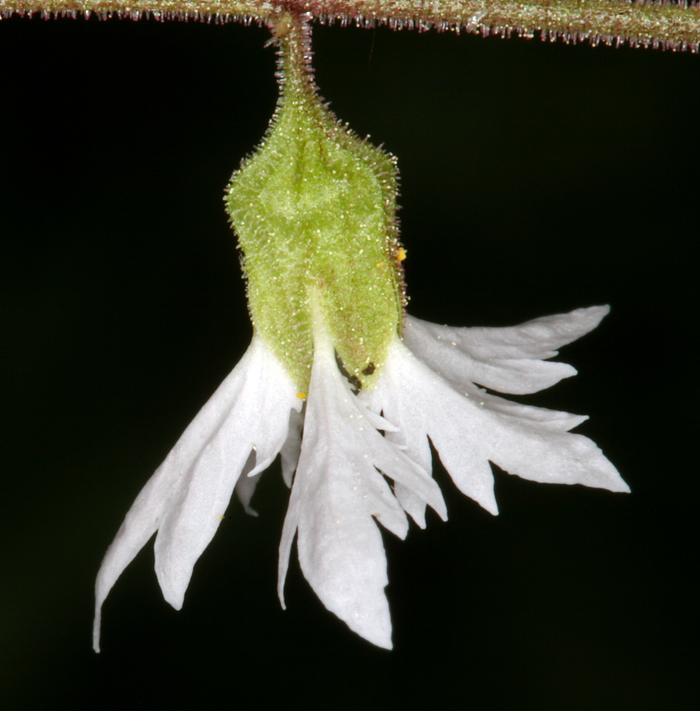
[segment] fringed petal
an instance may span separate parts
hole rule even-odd
[[[381,402],[385,415],[402,426],[409,451],[416,439],[430,437],[442,462],[459,489],[493,513],[497,512],[493,489],[493,478],[488,461],[493,462],[510,473],[539,482],[578,484],[623,492],[630,491],[617,471],[590,439],[566,431],[576,421],[576,417],[535,408],[518,405],[508,407],[506,401],[476,390],[476,396],[457,392],[453,385],[429,368],[398,341],[393,346],[382,376],[385,381]]]
[[[566,363],[545,362],[559,353],[556,349],[577,339],[595,328],[609,311],[609,306],[596,306],[563,314],[539,318],[511,328],[455,328],[431,323],[408,316],[403,337],[408,348],[437,373],[461,386],[475,382],[494,391],[515,394],[528,394],[550,387],[562,379],[576,374],[576,370]]]
[[[283,588],[294,534],[298,531],[297,547],[302,572],[325,606],[348,624],[352,630],[379,647],[391,648],[391,623],[384,589],[387,584],[385,552],[376,521],[401,538],[407,534],[407,520],[382,473],[399,483],[438,510],[444,512],[444,502],[437,486],[426,472],[378,432],[394,430],[391,424],[369,410],[363,400],[352,394],[348,384],[337,368],[332,343],[322,334],[316,338],[312,372],[306,411],[302,447],[280,545],[279,594],[284,606]]]
[[[255,336],[246,354],[190,424],[164,461],[137,497],[103,560],[96,582],[96,604],[94,630],[94,646],[98,651],[101,606],[119,576],[157,529],[158,533],[155,545],[156,571],[165,599],[177,609],[181,607],[194,564],[213,537],[225,512],[235,485],[251,453],[255,452],[254,474],[268,466],[281,448],[287,436],[290,408],[301,407],[294,386],[281,365],[259,337]]]
[[[304,416],[302,411],[291,410],[290,416],[289,429],[287,439],[280,452],[281,460],[281,466],[283,479],[288,488],[291,488],[294,474],[296,470],[301,450],[301,439],[304,421]]]
[[[251,451],[248,459],[234,487],[234,491],[246,512],[252,516],[257,517],[258,513],[252,508],[250,504],[256,488],[262,474],[262,472],[253,473],[255,468],[256,459],[256,455],[255,451]]]

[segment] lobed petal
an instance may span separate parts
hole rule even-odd
[[[258,483],[262,475],[262,471],[254,472],[256,461],[256,455],[255,451],[251,451],[247,461],[242,470],[234,487],[234,491],[247,514],[256,517],[259,515],[250,505],[253,496]]]
[[[429,436],[438,451],[444,465],[460,490],[493,514],[497,514],[497,507],[493,490],[493,474],[486,458],[479,455],[477,442],[469,436],[467,421],[459,407],[455,411],[453,399],[441,401],[443,393],[434,391],[434,382],[445,383],[451,394],[455,393],[446,382],[422,363],[398,340],[392,345],[372,401],[373,407],[382,410],[387,418],[396,424],[401,434],[393,436],[405,447],[408,455],[424,463],[430,457]],[[413,519],[422,524],[424,514],[416,508],[417,502],[408,500]]]
[[[290,414],[289,430],[287,438],[280,452],[281,460],[281,466],[283,479],[288,488],[291,488],[294,474],[296,470],[301,450],[301,439],[304,422],[304,414],[300,411],[293,410]]]
[[[254,336],[250,347],[239,363],[197,415],[137,497],[106,554],[97,577],[94,634],[94,646],[98,652],[101,606],[119,576],[157,529],[158,533],[155,544],[156,573],[165,598],[176,610],[180,608],[196,561],[214,536],[227,507],[235,485],[251,454],[255,452],[255,465],[249,474],[254,475],[269,465],[281,448],[287,436],[290,408],[301,407],[294,386],[281,365],[258,336]]]
[[[401,427],[410,453],[417,440],[425,441],[427,435],[433,443],[443,464],[459,489],[493,513],[497,513],[490,460],[509,473],[539,482],[578,484],[623,492],[630,491],[617,471],[590,439],[566,431],[577,417],[553,412],[548,416],[546,410],[518,405],[509,406],[505,401],[477,390],[477,397],[461,393],[447,380],[430,369],[398,340],[393,345],[382,376],[382,389],[377,400],[386,416]]]
[[[407,533],[407,519],[382,474],[390,477],[442,513],[445,507],[438,487],[426,472],[378,432],[396,429],[385,420],[369,410],[364,401],[351,393],[348,383],[338,370],[332,344],[323,333],[316,338],[301,452],[281,540],[279,568],[279,595],[284,607],[283,590],[293,538],[298,531],[297,548],[302,572],[325,606],[343,620],[355,632],[378,646],[391,648],[391,622],[384,589],[387,584],[386,559],[377,521],[402,539]]]
[[[495,391],[517,394],[528,394],[550,387],[562,379],[576,374],[576,370],[569,364],[545,361],[559,354],[556,349],[577,339],[595,328],[609,311],[609,306],[597,306],[573,311],[569,313],[538,318],[517,326],[506,328],[458,328],[438,325],[408,316],[405,323],[404,340],[407,346],[431,368],[447,379],[461,386],[476,383]]]

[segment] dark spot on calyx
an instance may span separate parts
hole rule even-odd
[[[349,373],[336,350],[335,356],[337,365],[339,370],[349,383],[354,394],[358,394],[362,388],[362,383],[357,376]]]

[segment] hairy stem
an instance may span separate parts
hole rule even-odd
[[[0,19],[13,15],[72,16],[128,17],[135,19],[150,16],[160,19],[194,19],[219,22],[254,20],[266,24],[273,23],[286,13],[308,14],[322,22],[356,23],[361,26],[388,25],[395,28],[426,30],[430,28],[507,36],[513,33],[529,37],[538,35],[543,39],[561,39],[567,42],[589,41],[593,44],[621,44],[698,52],[700,48],[700,6],[662,2],[630,2],[625,0],[0,0]]]

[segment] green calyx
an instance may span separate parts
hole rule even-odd
[[[263,143],[233,176],[226,197],[227,209],[244,255],[244,270],[247,278],[249,307],[254,328],[284,365],[302,395],[308,391],[313,355],[314,332],[324,329],[330,334],[344,373],[355,390],[371,386],[380,371],[392,340],[401,332],[404,301],[402,260],[404,253],[398,242],[396,220],[396,169],[394,159],[343,127],[319,98],[309,70],[309,27],[299,18],[288,14],[272,28],[280,48],[280,97],[277,109]]]

